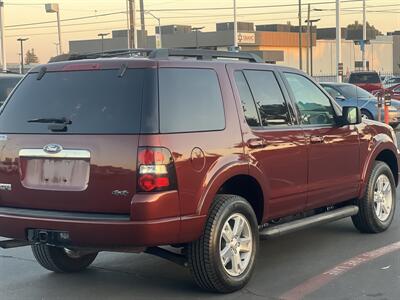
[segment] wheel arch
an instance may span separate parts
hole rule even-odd
[[[390,168],[392,172],[395,179],[396,187],[399,182],[399,162],[397,153],[397,149],[392,142],[386,141],[378,144],[376,146],[370,153],[369,157],[367,158],[364,166],[362,175],[361,180],[362,182],[359,197],[363,197],[366,191],[367,181],[372,171],[374,161],[381,161],[386,163]]]

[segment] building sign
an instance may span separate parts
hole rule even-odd
[[[237,35],[239,45],[240,44],[255,44],[256,42],[256,40],[255,33],[247,33],[239,32]]]

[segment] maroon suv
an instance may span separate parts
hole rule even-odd
[[[266,239],[310,226],[351,216],[355,226],[360,232],[377,233],[388,229],[394,217],[398,176],[398,151],[394,131],[388,126],[372,121],[362,121],[359,109],[355,107],[340,107],[323,89],[304,73],[294,69],[261,63],[257,57],[251,54],[193,50],[163,50],[145,51],[130,50],[96,55],[69,56],[66,61],[51,63],[31,70],[7,100],[0,113],[0,235],[9,238],[0,242],[2,248],[31,245],[35,257],[43,267],[56,272],[75,272],[83,270],[91,264],[99,251],[146,252],[188,266],[199,286],[210,291],[231,292],[245,286],[253,272],[259,245],[259,237]]]

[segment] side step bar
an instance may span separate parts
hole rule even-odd
[[[30,245],[30,243],[26,241],[15,240],[13,239],[8,239],[10,240],[6,240],[0,241],[0,248],[7,249],[22,247]]]
[[[313,216],[279,225],[268,227],[261,230],[259,234],[261,239],[268,239],[276,237],[293,232],[311,227],[335,221],[358,214],[359,208],[356,206],[348,206],[340,208],[334,210],[323,213],[318,214]]]

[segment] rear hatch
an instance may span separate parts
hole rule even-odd
[[[142,121],[143,102],[152,103],[156,89],[153,85],[156,78],[156,70],[149,68],[126,69],[126,68],[86,70],[82,68],[68,68],[69,71],[64,71],[29,74],[11,96],[0,113],[0,206],[7,207],[67,211],[126,214],[130,212],[131,200],[136,191],[136,162],[140,129],[150,130],[151,126]]]
[[[374,72],[362,72],[358,73],[353,73],[350,75],[349,82],[358,86],[361,88],[370,92],[382,89],[383,87],[380,78],[378,74]]]

